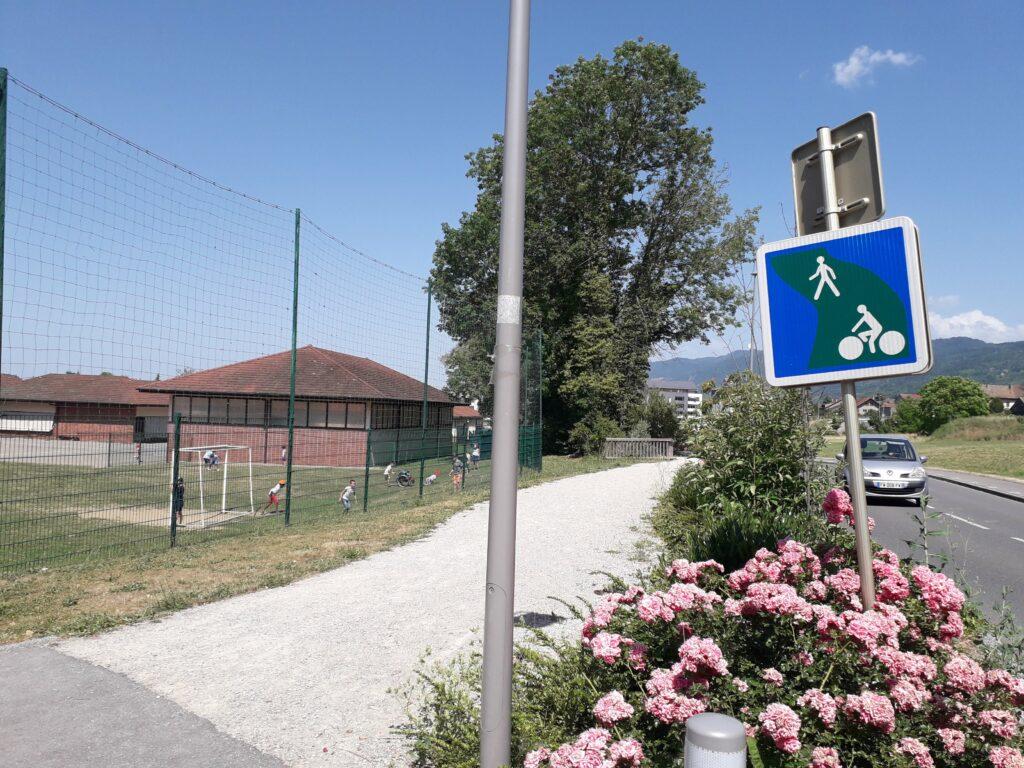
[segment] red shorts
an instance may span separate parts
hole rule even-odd
[[[270,503],[276,506],[278,505],[278,496],[275,494],[269,494],[269,503]]]

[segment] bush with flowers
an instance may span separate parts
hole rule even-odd
[[[830,543],[812,546],[788,538],[760,551],[731,573],[714,560],[674,559],[640,585],[619,584],[585,614],[579,640],[523,652],[516,688],[516,762],[526,768],[614,768],[679,765],[686,719],[707,710],[737,716],[747,727],[753,764],[786,768],[978,768],[1024,768],[1021,716],[1024,705],[1024,678],[981,664],[978,643],[984,624],[952,580],[927,566],[899,560],[891,550],[877,549],[873,563],[878,598],[873,610],[863,610],[848,527],[852,518],[849,497],[837,488],[825,497],[824,512],[835,535]],[[421,765],[456,765],[431,752],[417,749]],[[473,721],[473,711],[448,714],[467,724]],[[466,766],[476,757],[465,749]]]

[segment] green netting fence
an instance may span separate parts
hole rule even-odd
[[[0,72],[0,573],[163,548],[247,532],[273,533],[289,525],[331,521],[344,514],[375,519],[464,492],[486,492],[490,482],[490,426],[488,416],[446,392],[446,363],[454,342],[440,330],[427,279],[374,258],[320,227],[304,213],[245,194],[179,166]],[[541,467],[541,338],[528,330],[524,341],[520,464],[524,472]]]

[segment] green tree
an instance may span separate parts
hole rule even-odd
[[[989,412],[989,400],[978,383],[965,378],[953,376],[938,376],[920,389],[921,431],[929,434],[944,424],[957,418],[985,415]]]
[[[1001,415],[1005,413],[1006,409],[1004,408],[1003,401],[998,398],[994,397],[989,400],[989,412],[992,414]]]
[[[645,418],[649,425],[650,436],[654,438],[671,438],[678,441],[681,435],[681,427],[674,405],[656,392],[651,392],[648,396],[645,409]]]
[[[733,217],[720,170],[711,155],[711,131],[691,125],[691,114],[703,101],[703,85],[667,46],[627,40],[609,58],[598,56],[557,68],[544,91],[534,95],[529,113],[523,327],[545,333],[545,441],[548,449],[567,445],[572,427],[584,422],[586,432],[604,432],[608,422],[628,426],[641,408],[652,346],[706,338],[732,323],[737,302],[744,298],[729,278],[753,248],[756,211]],[[447,359],[450,380],[473,383],[475,396],[482,396],[482,376],[475,372],[487,363],[494,320],[499,235],[502,138],[496,135],[492,144],[468,155],[468,175],[479,186],[475,208],[461,215],[458,225],[444,224],[434,255],[432,278],[442,327],[458,346]]]
[[[906,399],[901,401],[897,406],[892,421],[894,429],[899,432],[910,433],[918,433],[923,431],[923,416],[919,399]]]

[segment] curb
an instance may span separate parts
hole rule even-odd
[[[1000,497],[1010,500],[1024,503],[1024,495],[1012,493],[988,487],[965,481],[951,478],[929,473],[928,478],[957,485]]]

